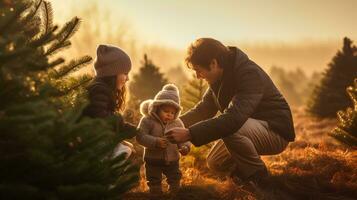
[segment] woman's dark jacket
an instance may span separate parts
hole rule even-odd
[[[137,131],[136,127],[128,123],[124,122],[123,117],[119,114],[114,114],[115,106],[115,102],[113,97],[113,93],[109,86],[105,83],[99,80],[94,80],[94,82],[87,88],[88,92],[89,104],[83,111],[83,116],[88,116],[92,118],[106,118],[110,117],[115,118],[114,128],[115,132],[120,133],[124,133],[127,135],[126,139],[136,136]]]

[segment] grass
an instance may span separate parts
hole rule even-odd
[[[290,144],[284,152],[278,155],[272,156],[264,156],[263,159],[272,175],[269,181],[269,187],[262,190],[250,191],[239,185],[234,184],[230,179],[224,177],[220,177],[210,172],[206,166],[205,157],[209,150],[210,144],[199,148],[193,148],[189,155],[181,159],[181,169],[183,173],[182,183],[182,187],[177,194],[170,194],[166,192],[161,196],[152,196],[148,193],[144,178],[141,179],[138,186],[125,195],[125,199],[193,199],[220,199],[224,200],[237,199],[329,199],[354,199],[357,195],[357,153],[355,149],[350,149],[340,144],[328,135],[328,132],[334,128],[337,123],[335,119],[321,119],[312,117],[306,114],[302,108],[294,108],[293,113],[296,135],[296,140]],[[144,176],[142,169],[142,178]]]

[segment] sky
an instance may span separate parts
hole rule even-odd
[[[54,11],[54,17],[56,24],[70,20],[74,16],[79,16],[82,20],[82,24],[78,32],[74,37],[74,41],[70,51],[74,49],[82,55],[87,54],[95,57],[95,48],[100,43],[111,43],[122,46],[123,42],[119,41],[117,30],[125,32],[138,44],[135,51],[125,47],[136,64],[140,64],[144,53],[148,54],[158,65],[168,68],[183,64],[185,50],[191,42],[200,37],[212,37],[221,41],[226,45],[237,46],[247,53],[250,58],[267,70],[272,66],[282,67],[288,70],[294,70],[299,67],[309,74],[323,70],[342,46],[342,39],[346,36],[357,41],[357,0],[219,0],[176,0],[90,0],[51,0]],[[90,29],[94,27],[99,27],[100,35],[89,35]],[[89,8],[94,5],[98,12],[93,12]],[[124,42],[131,47],[132,42]],[[106,32],[112,37],[105,36]],[[123,22],[127,25],[122,27]]]
[[[344,36],[357,36],[357,27],[355,21],[357,18],[357,0],[351,0],[232,0],[227,0],[215,1],[211,0],[199,1],[179,0],[181,1],[167,0],[163,1],[157,0],[101,0],[99,4],[107,12],[115,18],[125,17],[132,25],[135,30],[140,34],[141,40],[154,44],[157,43],[168,45],[173,47],[182,48],[198,37],[213,37],[225,41],[245,41],[249,42],[260,41],[282,41],[327,40],[341,38]],[[60,16],[67,16],[62,14],[69,10],[68,6],[80,7],[90,0],[53,0],[52,2],[54,7],[60,9]]]

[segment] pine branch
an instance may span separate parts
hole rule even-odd
[[[1,54],[0,55],[0,63],[3,64],[7,63],[8,62],[17,57],[22,56],[30,52],[35,51],[35,49],[46,44],[52,40],[53,38],[53,32],[57,29],[57,25],[52,28],[52,31],[48,33],[43,35],[39,38],[34,40],[14,51],[9,52]]]
[[[79,18],[75,17],[69,22],[65,24],[59,32],[60,33],[55,34],[54,37],[56,40],[57,41],[52,44],[51,44],[44,55],[47,56],[54,54],[54,53],[64,49],[65,48],[69,47],[71,44],[71,42],[67,40],[78,30],[80,21]]]
[[[9,31],[9,26],[16,24],[16,23],[13,22],[16,21],[22,16],[20,15],[32,5],[29,4],[20,4],[18,8],[17,8],[12,12],[10,13],[10,17],[2,24],[0,24],[0,33],[3,34],[7,32],[8,29]]]
[[[93,78],[87,75],[84,75],[76,78],[73,77],[65,81],[61,81],[57,83],[59,89],[59,93],[55,94],[53,94],[53,97],[58,97],[65,96],[90,82],[92,79]]]
[[[39,19],[35,17],[39,9],[41,4],[42,4],[42,0],[39,0],[35,7],[31,9],[30,9],[27,14],[23,17],[21,17],[19,18],[17,23],[13,23],[13,26],[16,26],[17,31],[23,31],[27,33],[30,31],[28,30],[32,30],[35,32],[33,33],[37,34],[37,31],[33,30],[35,29],[39,28],[35,25],[33,25],[34,22]],[[12,32],[16,31],[16,30],[8,28],[6,31],[12,31]]]
[[[56,36],[57,39],[59,43],[63,42],[67,40],[71,37],[72,37],[75,32],[78,31],[79,26],[80,22],[80,19],[78,17],[74,17],[70,22],[66,23]]]
[[[183,105],[184,108],[188,110],[194,107],[195,105],[195,103],[187,101],[183,101],[182,105]]]
[[[341,142],[355,148],[357,147],[357,138],[340,128],[336,128],[332,130],[333,131],[328,134]]]
[[[50,2],[44,1],[43,2],[42,7],[42,11],[44,23],[45,30],[45,34],[49,32],[53,26],[53,10]]]
[[[44,0],[39,0],[39,1],[36,6],[35,9],[34,9],[25,17],[28,18],[33,18],[36,14],[40,7],[43,1]]]
[[[47,69],[51,66],[49,65],[51,64],[47,63],[47,60],[42,60],[43,59],[39,60],[33,60],[29,61],[26,63],[28,68],[31,69],[28,71],[35,72],[39,72]]]
[[[118,183],[117,183],[115,188],[110,190],[111,193],[114,194],[122,194],[129,190],[131,188],[137,183],[139,179],[137,175],[128,175],[124,177],[120,177],[122,178],[118,179]]]
[[[56,60],[51,62],[50,64],[49,62],[48,68],[51,69],[52,69],[58,65],[63,63],[66,61],[62,58],[60,58],[56,59]]]
[[[338,121],[342,124],[344,124],[348,119],[348,117],[344,114],[346,113],[342,111],[338,111],[337,114]]]
[[[198,103],[201,99],[200,99],[193,97],[189,97],[191,96],[188,97],[187,96],[185,100],[194,104]]]
[[[29,46],[36,47],[43,46],[47,44],[55,39],[54,32],[57,30],[58,26],[53,26],[51,31],[48,31],[50,32],[44,34],[40,37],[34,40],[30,41]]]
[[[80,87],[86,84],[92,80],[92,78],[87,76],[83,76],[77,79],[77,84],[76,84],[67,90],[66,94],[70,92],[71,91],[77,90]]]
[[[47,50],[45,54],[43,55],[48,56],[49,56],[59,51],[69,47],[71,44],[71,42],[70,41],[66,41],[61,43],[57,42],[53,43]]]
[[[73,72],[76,70],[77,70],[84,65],[85,65],[92,61],[92,58],[89,56],[85,56],[77,60],[73,60],[67,65],[61,67],[55,74],[50,74],[53,76],[50,78],[54,78],[56,79],[61,78],[67,75],[68,73]]]
[[[3,65],[15,58],[15,57],[23,55],[32,51],[33,49],[29,47],[27,47],[25,46],[18,50],[14,51],[4,54],[0,55],[0,63]]]
[[[186,93],[191,96],[195,98],[196,99],[200,99],[200,95],[199,97],[196,93],[192,91],[187,89],[188,90],[185,90]]]

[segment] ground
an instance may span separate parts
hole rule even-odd
[[[167,193],[161,196],[153,196],[148,194],[142,169],[142,178],[139,185],[124,196],[124,199],[188,199],[192,200],[197,199],[220,199],[224,200],[237,199],[329,199],[356,199],[357,195],[357,151],[340,144],[327,134],[336,126],[336,119],[321,119],[310,116],[301,108],[293,108],[293,114],[296,133],[296,140],[290,144],[284,152],[278,155],[272,156],[264,156],[263,159],[272,175],[267,188],[247,189],[241,185],[236,185],[231,179],[218,176],[209,171],[206,166],[205,159],[209,149],[209,145],[198,148],[193,148],[192,152],[187,156],[181,159],[181,168],[183,173],[182,186],[181,190],[175,195]]]

